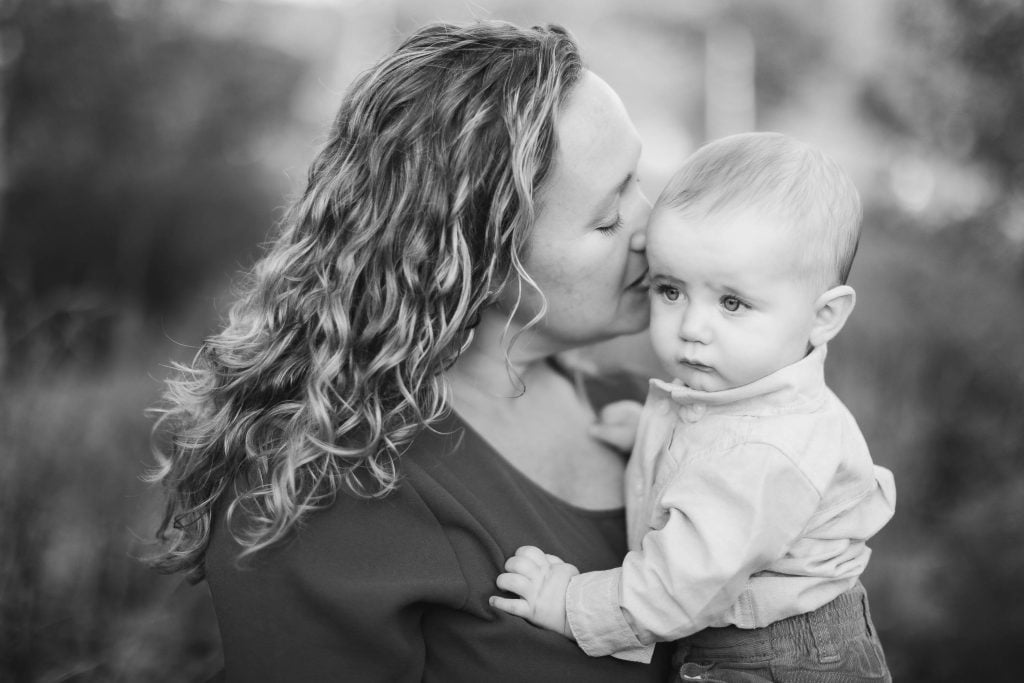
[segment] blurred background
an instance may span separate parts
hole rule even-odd
[[[852,283],[859,292],[857,312],[830,352],[829,381],[858,418],[877,461],[895,471],[900,495],[897,516],[877,539],[865,582],[896,681],[1016,681],[1015,651],[1024,640],[1024,194],[1024,4],[1016,0],[645,0],[475,0],[0,0],[0,681],[201,681],[220,665],[219,639],[205,587],[154,573],[139,563],[159,512],[159,499],[139,479],[150,460],[147,407],[158,399],[169,359],[187,360],[223,314],[233,276],[251,262],[303,179],[347,83],[418,25],[433,20],[507,19],[522,24],[562,22],[579,38],[590,66],[618,89],[647,144],[640,174],[651,198],[685,155],[709,138],[753,129],[784,131],[823,147],[851,170],[864,196],[867,220]],[[642,338],[613,342],[594,354],[599,361],[646,368]]]

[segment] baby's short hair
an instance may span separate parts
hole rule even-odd
[[[710,142],[695,152],[672,178],[657,201],[657,208],[666,207],[690,217],[701,218],[732,211],[755,208],[789,225],[806,247],[796,261],[805,274],[824,289],[846,283],[858,245],[862,213],[859,195],[849,175],[832,159],[817,148],[780,133],[757,132],[734,135]]]

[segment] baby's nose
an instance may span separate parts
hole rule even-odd
[[[710,340],[710,331],[707,322],[707,317],[699,306],[689,305],[684,313],[680,322],[679,331],[679,337],[685,341],[707,344]]]

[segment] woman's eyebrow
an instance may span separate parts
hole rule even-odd
[[[592,218],[592,220],[601,220],[607,216],[609,205],[622,194],[634,177],[634,173],[629,171],[620,184],[610,190],[599,204],[599,209]]]
[[[634,172],[629,172],[624,179],[616,189],[616,196],[622,194],[622,193],[634,178]]]

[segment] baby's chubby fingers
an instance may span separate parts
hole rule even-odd
[[[518,573],[501,573],[496,580],[496,584],[499,589],[516,594],[524,598],[528,598],[532,597],[534,583],[528,578]]]
[[[528,603],[522,599],[515,599],[496,596],[490,596],[489,603],[492,607],[521,618],[528,618],[532,616],[532,611]]]
[[[549,564],[548,556],[540,549],[534,546],[523,546],[518,548],[515,554],[515,557],[521,557],[529,560],[541,567],[545,565]]]
[[[535,578],[541,576],[549,564],[545,561],[539,564],[534,558],[518,555],[514,555],[507,560],[504,567],[507,572],[524,576],[530,578]]]

